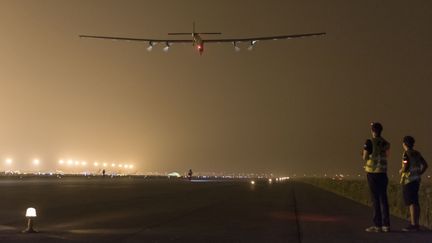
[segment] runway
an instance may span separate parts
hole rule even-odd
[[[371,210],[367,207],[314,187],[300,182],[269,183],[265,180],[257,180],[254,186],[246,180],[188,181],[175,179],[148,179],[133,177],[112,178],[89,177],[50,178],[0,178],[0,242],[291,242],[296,243],[311,242],[431,242],[432,234],[425,232],[410,234],[398,232],[374,234],[364,232],[364,228],[370,225]],[[41,231],[36,234],[24,234],[19,232],[25,228],[25,219],[24,215],[26,207],[36,207],[38,215],[35,224],[35,229]],[[392,217],[392,228],[397,230],[406,225],[405,221]]]

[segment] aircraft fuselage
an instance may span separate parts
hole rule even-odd
[[[200,35],[196,33],[192,33],[193,39],[193,45],[196,46],[197,49],[200,54],[201,56],[204,50],[204,43]]]

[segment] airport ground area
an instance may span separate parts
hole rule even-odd
[[[416,233],[403,233],[399,230],[406,225],[407,221],[397,218],[392,218],[393,233],[365,233],[364,228],[371,225],[371,208],[305,183],[290,180],[270,183],[268,180],[258,179],[252,185],[249,180],[195,180],[135,177],[92,177],[88,176],[60,177],[33,177],[0,177],[0,242],[360,242],[432,242],[432,234],[426,230]],[[30,234],[21,233],[26,227],[25,211],[29,207],[34,207],[37,211],[37,216],[34,220],[34,228],[40,233]]]

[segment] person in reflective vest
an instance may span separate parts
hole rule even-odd
[[[427,163],[421,154],[421,153],[413,149],[415,143],[415,139],[411,136],[405,136],[403,139],[403,146],[404,152],[402,158],[402,167],[399,172],[401,175],[401,181],[403,194],[405,205],[409,207],[410,217],[410,225],[409,225],[401,230],[406,231],[415,231],[419,230],[419,223],[420,207],[418,197],[418,193],[421,179],[421,175],[425,172],[428,167]]]
[[[363,148],[363,160],[366,162],[364,167],[367,177],[368,184],[370,191],[373,210],[373,221],[374,225],[365,229],[368,232],[390,232],[390,220],[388,203],[387,192],[388,181],[387,172],[387,158],[390,147],[390,143],[385,140],[381,135],[384,126],[377,122],[373,122],[371,125],[372,138],[367,140],[366,141]]]

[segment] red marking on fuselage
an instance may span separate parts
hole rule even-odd
[[[193,33],[193,37],[194,43],[192,44],[196,45],[198,51],[201,56],[204,50],[204,44],[202,39],[200,35],[199,34]]]

